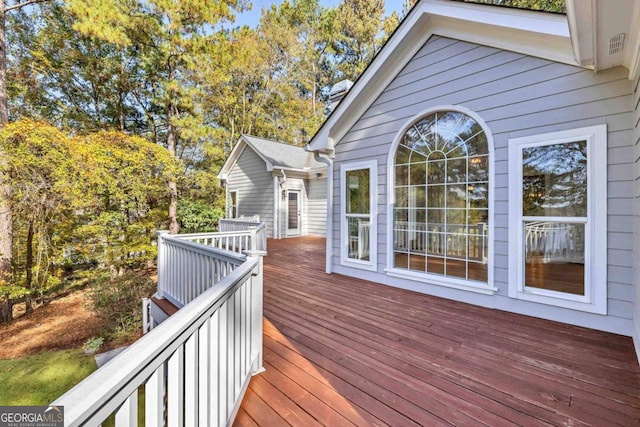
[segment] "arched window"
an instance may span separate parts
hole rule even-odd
[[[438,111],[423,117],[411,125],[401,138],[397,147],[393,165],[395,201],[393,208],[393,270],[404,270],[466,281],[488,282],[489,241],[489,144],[485,133],[479,123],[467,114],[457,111]]]

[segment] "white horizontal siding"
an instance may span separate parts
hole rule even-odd
[[[267,226],[267,236],[272,238],[273,228],[273,179],[271,173],[267,172],[266,163],[248,146],[240,156],[230,172],[227,181],[227,185],[228,191],[237,191],[238,207],[238,215],[252,216],[258,214],[261,220],[265,222]]]
[[[634,234],[634,225],[640,233],[640,134],[637,128],[639,95],[627,78],[627,69],[620,68],[596,72],[515,53],[434,36],[377,99],[339,143],[334,166],[334,176],[338,176],[340,163],[376,159],[379,166],[378,273],[368,274],[369,279],[474,303],[627,334],[632,332],[634,282],[640,288],[640,277],[634,272],[640,241]],[[481,116],[491,130],[495,145],[495,177],[494,236],[495,248],[494,283],[499,289],[496,296],[487,297],[400,280],[392,280],[384,274],[386,259],[386,206],[387,158],[391,144],[402,126],[421,112],[439,105],[459,105],[470,109]],[[510,264],[508,248],[508,139],[517,137],[607,123],[608,129],[608,186],[609,232],[608,301],[609,313],[607,317],[577,312],[556,307],[545,307],[508,298],[508,271]],[[334,182],[333,247],[333,264],[339,265],[339,182],[336,178]],[[362,276],[361,272],[337,266],[336,271]]]
[[[305,180],[305,190],[307,198],[306,211],[306,233],[311,235],[322,236],[326,236],[326,220],[327,198],[327,182],[326,178]]]
[[[636,351],[640,361],[640,78],[634,82],[633,109],[632,121],[633,125],[633,135],[632,139],[634,148],[632,158],[634,162],[633,172],[631,174],[634,184],[634,198],[635,196],[633,225],[634,235],[633,239],[634,266],[633,279],[632,281],[634,288],[632,292],[634,304],[633,308],[634,318],[634,341],[636,345]],[[630,244],[626,241],[626,248]]]

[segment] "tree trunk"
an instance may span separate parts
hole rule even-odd
[[[12,280],[12,250],[13,230],[11,205],[12,189],[8,178],[2,167],[6,162],[6,157],[0,149],[0,281],[7,281]],[[5,21],[5,0],[0,0],[0,130],[4,127],[8,121],[8,99],[6,80],[7,63],[6,48]]]
[[[25,288],[27,289],[27,293],[25,296],[26,312],[29,313],[33,311],[31,289],[32,289],[33,273],[33,248],[34,226],[34,221],[30,219],[29,223],[26,244],[26,260],[25,264],[26,276],[26,281]]]
[[[10,299],[8,294],[3,298],[5,299],[0,298],[0,323],[7,323],[13,320],[13,301]]]
[[[168,184],[170,193],[169,218],[170,223],[169,228],[170,234],[177,234],[179,231],[179,225],[177,219],[177,208],[178,198],[177,183],[175,179],[171,179]],[[172,156],[176,157],[176,130],[173,122],[174,116],[173,105],[169,102],[167,106],[167,146],[168,150]]]

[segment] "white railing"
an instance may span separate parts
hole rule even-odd
[[[262,371],[262,315],[263,309],[262,254],[230,255],[214,248],[204,248],[202,252],[194,249],[192,243],[169,237],[164,238],[179,247],[183,243],[190,250],[189,255],[197,258],[206,252],[212,258],[219,258],[221,262],[234,264],[233,271],[127,349],[61,397],[51,404],[64,406],[66,426],[98,426],[114,413],[116,426],[138,426],[138,398],[144,392],[144,417],[146,426],[181,425],[221,426],[232,424],[251,376]],[[210,274],[194,273],[200,282],[210,282]],[[184,251],[180,261],[197,267],[197,262],[188,262]],[[159,268],[166,260],[159,259]]]
[[[358,223],[357,236],[350,236],[349,241],[349,258],[361,260],[367,259],[370,255],[370,223],[367,221],[362,221]]]
[[[525,230],[525,241],[527,261],[536,259],[544,263],[555,262],[567,262],[584,263],[584,224],[559,223],[541,222],[526,223]]]
[[[243,261],[236,255],[248,252],[266,252],[266,228],[264,223],[257,224],[253,223],[249,229],[242,231],[215,233],[202,233],[170,235],[165,231],[158,232],[158,288],[157,297],[164,298],[179,308],[188,303],[207,289],[213,286],[232,271]],[[211,248],[221,249],[212,256]]]
[[[486,223],[479,223],[475,225],[439,224],[411,223],[397,220],[394,224],[394,249],[403,251],[440,256],[455,256],[483,262],[487,261],[488,228]]]
[[[249,218],[231,219],[224,219],[220,218],[218,221],[218,229],[219,233],[228,233],[249,232],[255,229],[255,244],[256,242],[255,250],[259,250],[266,251],[267,234],[266,223],[262,222],[259,222],[259,216]]]

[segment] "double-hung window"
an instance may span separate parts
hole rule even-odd
[[[341,264],[375,271],[376,267],[376,184],[377,166],[375,161],[369,161],[351,164],[341,165]]]
[[[227,217],[231,219],[237,218],[238,216],[238,208],[237,191],[229,191],[228,194],[228,204]]]
[[[606,314],[606,243],[607,169],[606,125],[602,125],[509,140],[510,224],[510,280],[509,297],[585,311]]]

